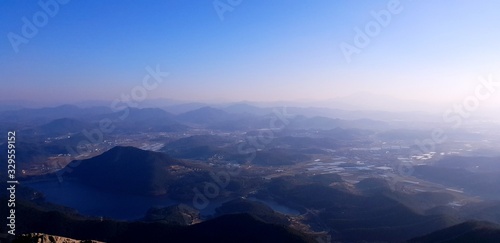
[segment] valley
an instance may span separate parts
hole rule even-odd
[[[97,113],[93,116],[61,118],[32,127],[18,128],[21,158],[21,184],[24,191],[21,198],[26,207],[44,214],[55,211],[91,222],[116,222],[122,224],[133,224],[137,222],[152,222],[188,226],[216,220],[226,215],[247,214],[262,222],[285,227],[310,239],[321,237],[340,241],[354,242],[366,239],[390,242],[408,240],[470,220],[480,220],[500,224],[500,217],[490,214],[499,204],[500,192],[494,182],[500,173],[495,145],[483,146],[481,141],[494,140],[496,134],[476,132],[476,136],[471,141],[470,132],[450,133],[455,139],[434,146],[433,151],[423,151],[416,141],[426,137],[426,127],[432,127],[432,122],[419,129],[403,129],[403,121],[342,120],[319,116],[289,115],[278,124],[278,115],[253,107],[253,114],[224,111],[218,108],[206,107],[175,116],[163,110],[146,108],[133,110],[128,118],[114,123],[116,130],[98,136],[94,129],[103,117],[117,117],[114,113]],[[20,229],[26,233],[44,230],[35,224],[28,224]],[[75,238],[83,236],[53,229],[49,233]],[[94,236],[90,233],[84,236],[95,240],[109,241],[111,236]],[[164,127],[167,118],[169,124],[176,124],[180,131]],[[491,156],[477,156],[485,150],[491,151]],[[470,180],[461,180],[466,175]]]

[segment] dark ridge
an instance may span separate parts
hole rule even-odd
[[[216,209],[217,215],[235,214],[240,213],[245,213],[249,214],[258,219],[264,222],[271,223],[279,225],[289,225],[289,221],[284,215],[277,213],[272,209],[268,206],[262,203],[245,199],[235,199],[225,203],[221,206]]]
[[[358,190],[366,194],[370,194],[384,192],[391,191],[391,187],[389,183],[385,180],[380,178],[369,178],[362,180],[355,185]]]
[[[154,208],[149,209],[144,218],[143,221],[148,222],[159,222],[168,224],[173,225],[189,225],[194,224],[195,220],[199,220],[199,211],[187,205],[183,204],[177,204],[179,205],[174,205],[166,207]]]
[[[255,242],[315,242],[310,238],[285,226],[265,223],[247,214],[236,214],[226,215],[194,225],[188,226],[169,225],[164,223],[122,222],[107,220],[99,220],[70,217],[62,213],[54,211],[43,211],[19,202],[16,208],[16,217],[29,220],[20,220],[16,226],[16,235],[36,232],[78,239],[89,239],[103,241],[111,243],[118,242],[146,242],[150,243],[161,242]],[[6,210],[6,206],[0,206],[0,209]]]
[[[500,242],[500,226],[492,223],[481,221],[468,221],[463,223],[459,224],[440,230],[434,232],[420,237],[415,238],[409,241],[410,243],[430,242],[453,243],[464,243],[468,242],[495,243]]]

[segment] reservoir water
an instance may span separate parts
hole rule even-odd
[[[134,195],[116,194],[100,191],[88,186],[82,184],[76,181],[68,181],[66,180],[60,183],[57,181],[49,181],[30,183],[25,185],[43,193],[45,196],[46,201],[75,209],[83,215],[110,218],[120,220],[135,220],[144,217],[149,208],[159,206],[169,206],[177,203],[176,201],[163,197],[151,197]]]
[[[135,220],[143,218],[150,207],[164,207],[181,203],[165,197],[152,197],[136,195],[118,194],[101,191],[83,184],[76,181],[66,180],[60,183],[56,180],[51,181],[31,182],[25,182],[24,185],[42,193],[45,195],[45,201],[75,209],[82,215],[108,218],[118,220]],[[296,210],[292,209],[271,200],[262,200],[254,198],[248,198],[251,200],[263,203],[270,207],[274,210],[281,213],[294,216],[301,214]],[[207,216],[215,214],[215,209],[231,199],[229,198],[211,199],[207,207],[199,211],[202,216]]]

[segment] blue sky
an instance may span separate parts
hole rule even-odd
[[[375,19],[371,12],[387,11],[390,0],[356,1],[243,0],[220,18],[211,0],[141,1],[90,1],[72,0],[65,4],[58,4],[59,8],[38,31],[27,43],[18,44],[16,53],[9,37],[9,32],[22,36],[23,16],[30,21],[43,9],[37,1],[1,0],[0,8],[0,79],[3,85],[0,91],[0,100],[27,100],[69,102],[87,99],[100,99],[111,100],[134,89],[147,74],[145,67],[158,65],[171,74],[161,85],[148,93],[150,98],[162,98],[210,101],[271,100],[323,100],[363,92],[391,95],[399,98],[447,102],[464,97],[477,83],[477,77],[492,74],[499,79],[500,37],[500,1],[417,1],[399,0],[399,12],[391,15],[391,20],[369,39],[369,44],[362,48],[347,61],[340,47],[343,42],[353,46],[357,28],[363,30]],[[220,0],[224,4],[238,1]]]

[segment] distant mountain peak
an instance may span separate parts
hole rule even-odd
[[[181,121],[190,123],[201,124],[211,124],[229,119],[231,118],[230,114],[223,110],[215,108],[209,106],[205,106],[200,108],[180,114],[178,117]]]

